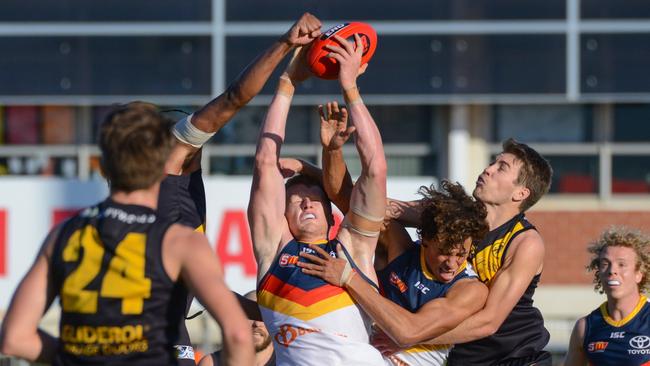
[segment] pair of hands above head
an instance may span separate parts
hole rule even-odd
[[[321,34],[320,28],[322,23],[315,17],[309,13],[305,13],[292,27],[288,32],[283,35],[282,40],[292,47],[296,47],[294,54],[284,74],[295,85],[307,79],[312,75],[307,64],[307,54],[312,44]],[[361,39],[358,34],[354,34],[354,42],[350,42],[343,38],[337,35],[333,36],[340,46],[331,44],[326,46],[330,53],[328,56],[336,60],[340,64],[339,80],[344,90],[356,86],[356,81],[357,77],[365,72],[367,64],[361,65],[361,59],[363,51],[363,47]]]

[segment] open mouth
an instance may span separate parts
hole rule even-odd
[[[302,218],[304,220],[309,220],[316,219],[316,216],[315,215],[311,213],[306,213],[308,214],[304,214]]]
[[[607,282],[608,286],[617,286],[621,285],[620,281],[616,280],[610,280],[608,281]]]
[[[439,276],[442,278],[446,279],[453,278],[454,274],[455,276],[455,271],[448,269],[440,268],[439,272]]]

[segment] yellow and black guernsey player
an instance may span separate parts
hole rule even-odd
[[[321,22],[311,14],[306,13],[281,37],[251,63],[225,91],[193,114],[180,120],[174,127],[173,133],[177,141],[165,166],[167,177],[161,182],[158,213],[168,219],[190,227],[199,232],[205,232],[206,216],[206,199],[200,166],[201,154],[201,147],[229,121],[243,107],[258,94],[271,74],[283,58],[296,47],[307,43],[320,34]],[[184,365],[195,365],[194,353],[187,329],[183,324],[178,343],[174,345],[180,363]],[[188,311],[193,297],[179,293],[179,297],[185,297],[186,301],[178,301],[178,306]],[[247,310],[253,312],[255,319],[260,317],[256,304],[249,301],[243,303]],[[239,297],[241,301],[245,301],[243,297]]]
[[[484,239],[473,244],[470,260],[481,281],[488,286],[489,292],[485,307],[464,321],[454,329],[435,339],[435,343],[455,343],[448,360],[448,365],[551,365],[551,355],[543,350],[549,339],[549,333],[544,327],[542,315],[533,305],[533,295],[543,268],[544,244],[540,234],[526,219],[524,212],[536,203],[549,189],[552,175],[551,166],[538,152],[526,145],[510,139],[503,143],[503,150],[478,178],[473,193],[474,197],[485,205],[490,231]]]
[[[544,328],[542,314],[533,306],[533,295],[542,272],[545,249],[541,235],[525,217],[525,211],[534,205],[549,190],[552,174],[552,167],[538,152],[526,145],[510,139],[503,143],[503,150],[478,177],[473,194],[476,199],[484,204],[487,211],[487,220],[490,230],[485,237],[472,243],[470,261],[480,280],[488,286],[489,291],[485,306],[479,311],[470,316],[453,329],[427,342],[439,345],[454,344],[448,359],[448,365],[506,365],[510,366],[537,365],[551,365],[551,356],[544,349],[549,339],[549,332]],[[403,202],[391,200],[387,210],[387,217],[411,224],[418,222],[416,213],[421,209],[419,201]]]
[[[86,209],[55,228],[48,236],[33,265],[17,289],[2,326],[0,352],[32,361],[48,362],[57,365],[179,365],[179,358],[173,346],[177,344],[183,327],[185,297],[180,295],[191,289],[223,329],[226,361],[230,365],[247,365],[253,363],[253,346],[247,320],[235,297],[225,285],[222,270],[204,235],[186,226],[173,223],[156,213],[160,183],[164,175],[163,168],[174,143],[168,120],[151,105],[140,102],[116,108],[101,126],[99,141],[102,167],[110,187],[110,196],[102,202]],[[57,295],[60,299],[61,315],[58,339],[38,329],[38,322]]]

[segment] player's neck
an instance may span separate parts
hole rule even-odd
[[[327,241],[327,237],[325,235],[311,234],[301,234],[303,235],[296,236],[295,239],[300,242],[307,243],[320,243],[324,241]]]
[[[489,230],[494,230],[516,216],[520,213],[518,207],[510,204],[505,205],[489,204],[485,204],[487,212],[486,220],[489,226]]]
[[[624,319],[632,313],[637,306],[640,300],[641,296],[638,292],[622,297],[624,298],[616,299],[608,297],[607,306],[608,315],[614,320],[617,321]]]
[[[157,208],[159,189],[159,184],[155,184],[155,185],[147,189],[136,190],[131,192],[120,191],[116,191],[112,192],[110,196],[113,201],[121,204],[130,205],[136,205],[148,207],[155,210]]]

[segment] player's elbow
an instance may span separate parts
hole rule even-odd
[[[277,155],[265,152],[264,150],[259,150],[255,157],[255,170],[259,170],[278,169],[278,162]]]
[[[393,340],[399,348],[403,348],[401,349],[407,348],[411,346],[416,343],[417,343],[417,337],[411,336],[413,335],[403,334],[396,334],[393,338]]]
[[[481,337],[482,338],[490,336],[496,333],[499,328],[501,324],[501,323],[494,320],[495,319],[489,319],[484,325],[479,328],[479,332],[478,332]]]
[[[416,324],[407,321],[408,326],[401,327],[392,332],[391,337],[396,344],[401,348],[407,348],[411,346],[420,342],[422,335],[419,333],[422,328],[420,324]]]
[[[0,354],[8,356],[17,357],[21,357],[20,346],[24,344],[24,342],[21,338],[21,335],[18,330],[7,327],[2,329],[0,333]]]

